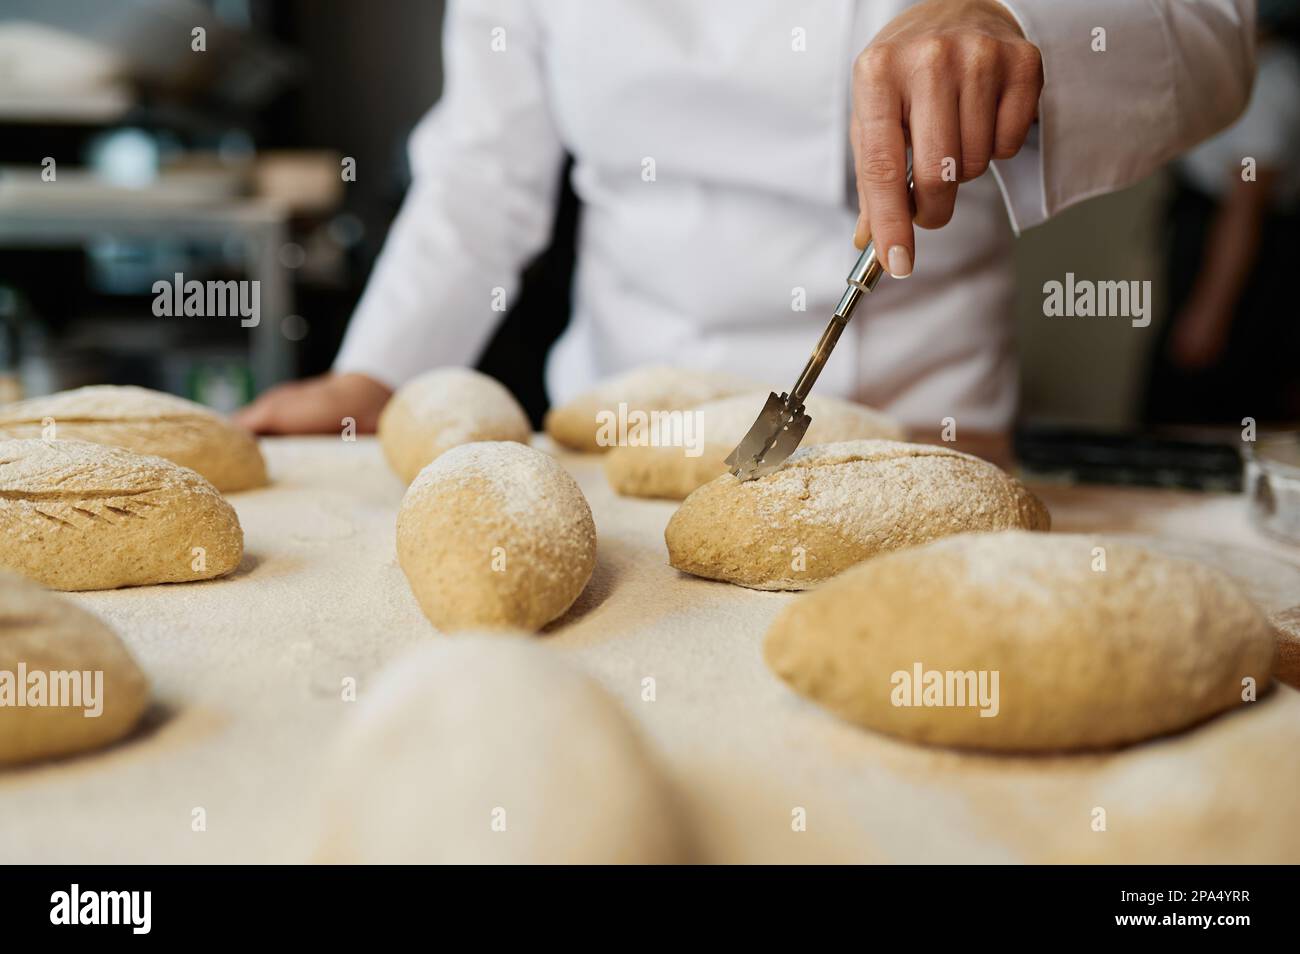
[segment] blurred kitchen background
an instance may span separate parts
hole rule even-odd
[[[0,0],[0,396],[41,393],[91,383],[133,383],[180,393],[228,411],[277,381],[326,371],[406,186],[405,140],[415,122],[439,96],[441,1],[433,0]],[[1182,375],[1171,355],[1169,314],[1186,312],[1218,213],[1235,202],[1236,159],[1217,171],[1211,154],[1124,191],[1074,208],[1017,244],[1024,419],[1034,425],[1124,431],[1149,423],[1234,424],[1244,408],[1220,392],[1213,415],[1192,401],[1153,411],[1144,397],[1151,374]],[[1284,169],[1269,168],[1271,198],[1254,215],[1235,214],[1260,240],[1217,357],[1227,368],[1195,367],[1169,393],[1231,391],[1247,380],[1272,395],[1265,412],[1253,391],[1251,409],[1282,422],[1300,420],[1300,322],[1290,284],[1297,248],[1296,192],[1300,175],[1300,62],[1289,39],[1296,3],[1265,3],[1278,28],[1263,126],[1290,150]],[[544,411],[541,358],[567,319],[573,233],[581,210],[566,189],[551,248],[529,270],[524,291],[480,364],[515,390],[536,419]],[[178,272],[192,280],[252,278],[262,281],[262,323],[247,330],[234,321],[160,321],[151,314],[153,282]],[[1068,272],[1081,279],[1153,281],[1156,319],[1146,329],[1124,320],[1052,320],[1043,316],[1043,284]],[[341,158],[351,156],[365,173],[345,184],[339,175]],[[44,158],[56,158],[58,189],[41,180]],[[206,55],[190,54],[194,28],[205,30]]]

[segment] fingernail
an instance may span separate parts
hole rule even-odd
[[[907,248],[900,245],[896,245],[890,248],[887,258],[889,271],[892,277],[899,279],[906,278],[911,274],[912,268],[911,257]]]

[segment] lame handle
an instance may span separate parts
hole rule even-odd
[[[876,252],[874,240],[869,240],[846,279],[847,287],[829,323],[791,393],[791,403],[797,407],[803,404],[863,294],[873,291],[885,270]],[[909,160],[906,176],[906,182],[910,198],[914,186],[912,166]]]

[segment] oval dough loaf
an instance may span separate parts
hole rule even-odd
[[[1269,684],[1274,639],[1265,618],[1233,581],[1214,569],[1127,543],[1080,535],[1008,532],[964,535],[873,559],[787,607],[772,626],[764,646],[768,666],[795,688],[851,722],[918,742],[994,750],[1086,749],[1122,745],[1188,726],[1242,702],[1243,680],[1252,678],[1260,692]]]
[[[561,663],[550,651],[519,636],[465,634],[420,647],[395,661],[374,681],[342,735],[324,801],[324,829],[318,860],[335,863],[498,863],[557,864],[664,863],[682,860],[683,842],[672,795],[619,704],[586,675]]]
[[[77,440],[120,447],[139,453],[161,457],[198,472],[222,492],[235,492],[267,484],[266,466],[254,437],[204,406],[172,395],[131,386],[91,386],[18,402],[0,408],[0,438],[44,438]],[[56,427],[52,436],[45,431],[47,419]]]
[[[1023,529],[1046,530],[1051,522],[1044,506],[1017,481],[983,460],[941,447],[885,441],[856,441],[809,447],[796,452],[782,468],[755,481],[742,482],[727,474],[692,492],[669,522],[665,535],[671,566],[688,573],[759,589],[804,590],[878,553],[918,545],[940,537],[973,530]]]
[[[622,446],[613,448],[604,458],[605,472],[612,487],[621,495],[682,500],[697,488],[728,471],[725,459],[750,429],[769,394],[765,391],[742,394],[705,403],[684,413],[695,415],[689,434],[686,430],[688,418],[683,420],[683,435],[689,440],[694,439],[702,453],[689,457],[686,446]],[[828,397],[809,397],[806,407],[813,420],[803,440],[807,446],[861,439],[901,440],[905,436],[902,427],[882,413],[864,405]]]
[[[235,570],[242,556],[243,534],[235,512],[210,483],[195,472],[158,457],[145,456],[110,446],[67,440],[36,440],[0,441],[0,565],[45,585],[60,590],[88,590],[209,579]]]
[[[34,584],[6,573],[0,575],[0,766],[51,758],[100,747],[125,736],[134,726],[147,706],[148,689],[145,677],[113,631],[97,617]],[[44,685],[41,697],[32,695]],[[19,693],[28,705],[19,705]],[[43,705],[31,705],[39,698]]]
[[[473,627],[537,629],[563,614],[583,591],[595,566],[596,534],[590,508],[573,478],[550,456],[522,444],[485,441],[452,449],[421,471],[404,496],[397,522],[397,551],[400,564],[425,615],[442,631]]]
[[[605,381],[592,390],[548,412],[544,423],[546,433],[560,445],[580,452],[602,453],[617,445],[619,410],[623,404],[627,413],[684,410],[715,399],[754,390],[756,385],[751,381],[720,372],[653,366],[636,369]]]
[[[449,367],[434,370],[417,377],[399,389],[385,407],[378,421],[379,441],[391,468],[408,485],[424,467],[450,448],[473,442],[500,441],[530,442],[532,430],[525,412],[509,391],[493,378],[467,368]]]

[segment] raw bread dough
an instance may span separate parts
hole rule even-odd
[[[656,366],[636,369],[605,381],[592,390],[548,412],[544,423],[546,433],[561,446],[587,453],[602,453],[617,445],[617,426],[602,429],[602,414],[611,422],[618,422],[622,405],[622,419],[633,413],[648,414],[653,411],[684,410],[715,399],[754,390],[755,383],[726,373]]]
[[[164,459],[83,441],[33,439],[0,441],[0,565],[57,590],[89,590],[208,579],[234,571],[242,557],[243,535],[236,513],[209,482],[195,472]]]
[[[665,863],[682,860],[684,844],[672,796],[621,706],[585,674],[558,661],[551,649],[528,643],[523,636],[461,634],[420,647],[393,662],[368,689],[340,739],[325,798],[319,860],[337,863],[530,863],[553,864]]]
[[[1051,520],[1041,502],[1018,482],[987,461],[941,447],[885,441],[849,441],[798,450],[781,469],[757,480],[742,482],[727,473],[693,492],[670,520],[665,535],[671,566],[693,575],[730,582],[757,589],[798,590],[812,586],[876,554],[967,531],[1009,529],[1047,530]]]
[[[621,495],[682,500],[700,486],[727,472],[726,458],[752,426],[769,393],[764,391],[743,394],[701,404],[689,412],[697,415],[695,429],[689,436],[703,440],[702,454],[689,456],[684,446],[622,446],[613,448],[604,458],[605,472],[612,487]],[[902,427],[886,415],[864,405],[828,397],[810,397],[805,406],[812,420],[803,442],[806,446],[859,439],[879,439],[902,440],[905,436]]]
[[[196,471],[222,492],[235,492],[267,484],[266,466],[254,437],[204,406],[169,394],[132,386],[91,386],[31,399],[0,407],[0,439],[42,438],[79,440],[125,448],[134,452],[161,457]],[[53,422],[53,433],[46,429],[49,422]]]
[[[149,702],[147,680],[114,632],[97,617],[66,600],[10,574],[0,572],[0,766],[51,758],[100,747],[121,738],[133,728]]]
[[[398,560],[425,615],[442,631],[473,627],[537,629],[563,614],[581,594],[595,567],[596,535],[590,508],[576,482],[553,458],[526,445],[507,442],[481,442],[453,448],[422,470],[403,497],[397,524]]]
[[[468,368],[448,367],[426,372],[400,388],[383,410],[378,421],[378,436],[389,465],[402,480],[409,484],[423,467],[451,448],[472,442],[493,441],[529,442],[532,430],[525,412],[509,391],[493,378]]]
[[[1215,569],[1124,542],[1082,535],[1005,532],[962,535],[870,560],[788,607],[773,624],[763,650],[769,666],[792,686],[849,721],[913,741],[967,748],[1021,751],[1114,747],[1181,729],[1243,703],[1243,680],[1251,679],[1260,693],[1269,685],[1274,647],[1272,632],[1262,614],[1235,583]],[[959,684],[950,674],[971,674]],[[972,700],[972,685],[984,693]]]

